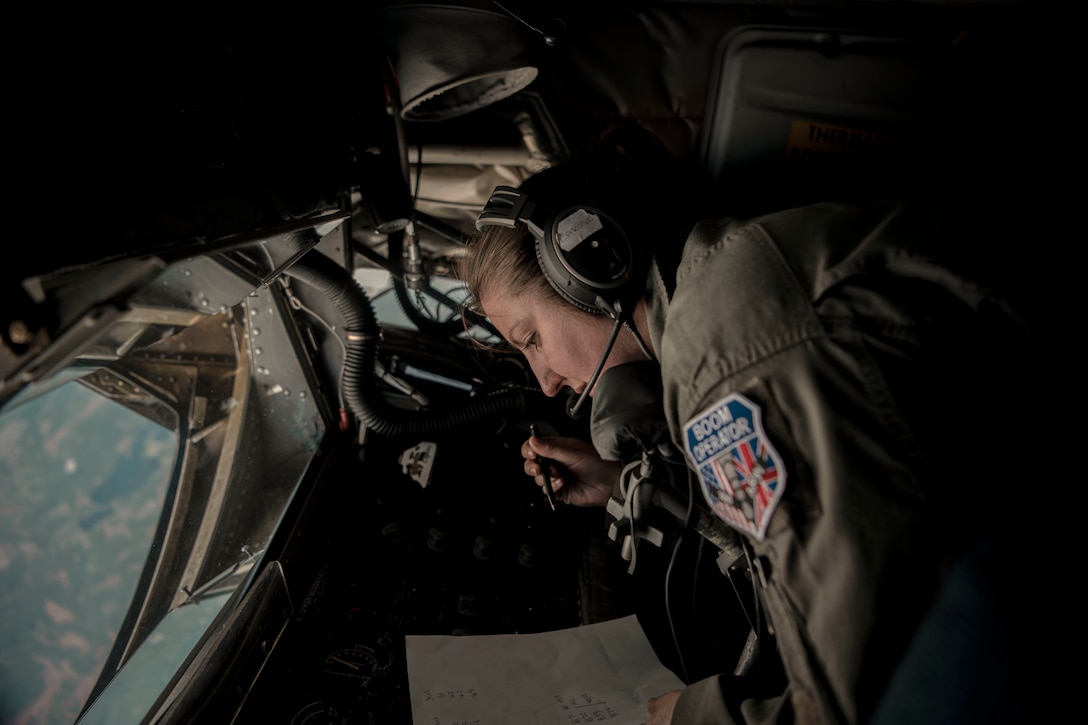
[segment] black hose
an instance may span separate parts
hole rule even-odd
[[[374,373],[381,330],[369,299],[364,291],[347,270],[319,251],[311,251],[284,272],[289,276],[310,285],[334,302],[344,317],[346,344],[342,392],[345,402],[362,424],[382,435],[422,434],[448,430],[487,418],[516,414],[524,410],[525,402],[522,391],[516,388],[501,389],[452,410],[432,411],[413,411],[400,408],[389,402],[376,385]]]

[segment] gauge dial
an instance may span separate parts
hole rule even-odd
[[[331,674],[359,678],[367,678],[384,669],[387,663],[383,663],[378,653],[371,647],[358,645],[347,648],[336,650],[325,657],[324,663],[326,671]]]

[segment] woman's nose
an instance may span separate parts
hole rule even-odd
[[[563,386],[562,377],[549,370],[546,369],[539,372],[534,371],[540,385],[542,392],[549,397],[555,397],[559,393]]]

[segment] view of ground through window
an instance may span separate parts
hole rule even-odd
[[[0,616],[0,723],[16,725],[74,722],[95,683],[125,615],[151,545],[176,456],[177,442],[175,433],[77,383],[72,381],[24,404],[9,406],[0,417]]]

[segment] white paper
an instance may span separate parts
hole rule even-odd
[[[635,616],[544,633],[475,636],[415,635],[406,636],[406,656],[414,725],[588,725],[595,722],[610,725],[639,725],[647,719],[647,699],[684,686],[677,676],[659,662]]]

